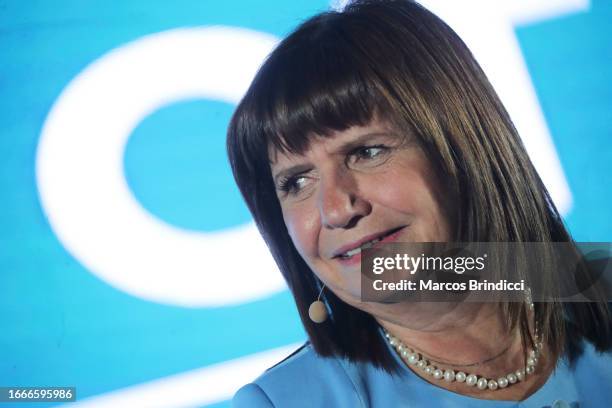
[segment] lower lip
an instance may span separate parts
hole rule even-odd
[[[342,258],[340,257],[336,258],[341,265],[346,266],[353,266],[357,264],[360,264],[361,260],[361,252],[358,253],[349,258]],[[380,241],[376,242],[372,247],[376,247],[384,243],[392,242],[398,239],[399,236],[405,227],[403,227],[395,232],[387,236]]]

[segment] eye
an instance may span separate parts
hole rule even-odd
[[[351,164],[360,164],[373,165],[380,164],[387,156],[389,152],[389,148],[384,145],[373,145],[371,146],[363,146],[351,151],[348,158],[348,162]]]
[[[284,193],[290,195],[294,195],[300,192],[305,186],[307,182],[308,178],[303,174],[297,174],[282,178],[278,183],[278,189]]]

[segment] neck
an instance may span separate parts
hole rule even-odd
[[[410,312],[397,314],[393,313],[388,317],[376,317],[379,324],[408,346],[419,352],[430,360],[450,368],[475,367],[485,375],[489,372],[494,374],[500,370],[516,367],[524,355],[518,331],[510,332],[507,328],[500,309],[492,304],[463,303],[459,304],[429,303],[411,304]]]
[[[407,347],[417,352],[426,360],[439,362],[434,365],[443,371],[448,370],[469,373],[494,380],[520,369],[525,369],[526,355],[531,351],[523,347],[519,330],[508,330],[500,309],[492,304],[469,304],[414,303],[389,305],[382,310],[378,307],[375,318],[384,329]],[[554,368],[555,362],[543,348],[538,351],[539,361],[530,375],[506,388],[498,389],[480,389],[455,381],[433,380],[431,375],[424,374],[424,370],[408,366],[415,374],[437,386],[456,393],[482,399],[517,401],[525,399],[542,386]]]

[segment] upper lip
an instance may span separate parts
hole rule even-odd
[[[332,255],[332,258],[335,258],[349,251],[362,246],[364,244],[375,239],[389,235],[405,227],[405,225],[401,225],[403,226],[393,228],[380,232],[365,236],[357,241],[347,244],[335,250]]]

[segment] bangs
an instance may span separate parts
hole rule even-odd
[[[346,18],[338,13],[328,13],[319,17],[320,21],[308,22],[298,34],[290,36],[269,58],[259,72],[250,91],[251,106],[257,106],[258,113],[254,119],[259,121],[262,141],[268,148],[272,147],[278,151],[301,154],[306,151],[313,137],[327,137],[334,131],[341,131],[353,126],[365,125],[384,111],[385,98],[377,89],[378,80],[366,54],[362,53],[349,35],[343,35],[343,25],[331,20]],[[308,25],[315,27],[311,31]]]

